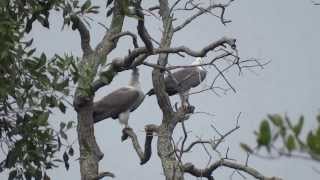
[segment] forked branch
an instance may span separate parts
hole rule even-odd
[[[223,159],[221,159],[212,164],[208,167],[204,169],[200,169],[195,167],[196,166],[191,163],[187,163],[183,165],[183,171],[192,175],[196,177],[204,177],[208,179],[209,180],[214,180],[214,178],[212,176],[212,172],[213,172],[220,167],[227,167],[236,170],[244,172],[260,180],[281,180],[280,178],[274,177],[267,177],[265,176],[255,169],[245,165],[239,163],[233,162],[229,160]]]
[[[153,133],[158,131],[158,126],[154,125],[146,125],[145,128],[146,135],[145,139],[144,152],[142,149],[139,143],[137,136],[134,131],[130,128],[127,128],[123,129],[122,141],[124,141],[129,137],[131,138],[133,146],[136,152],[140,159],[140,165],[142,165],[149,161],[150,158],[152,153],[152,148]]]
[[[230,22],[224,19],[224,14],[225,10],[230,4],[233,0],[230,0],[228,3],[224,4],[213,4],[205,8],[200,8],[197,6],[195,6],[199,11],[190,17],[185,20],[181,25],[177,26],[174,30],[174,32],[176,32],[184,28],[185,27],[197,18],[202,15],[206,13],[211,13],[211,9],[212,10],[216,8],[220,8],[222,10],[220,15],[219,17],[221,21],[222,24],[227,24],[225,23]]]
[[[232,38],[223,37],[221,39],[211,43],[200,50],[198,51],[193,50],[185,46],[182,46],[169,48],[163,47],[165,48],[154,48],[152,52],[151,52],[145,47],[137,48],[131,51],[128,55],[123,58],[117,58],[112,61],[113,65],[120,71],[124,70],[129,68],[129,67],[133,62],[139,55],[151,53],[149,54],[154,55],[164,53],[168,54],[175,53],[185,53],[191,56],[196,57],[202,57],[206,56],[208,52],[213,50],[220,46],[225,46],[225,44],[229,45],[231,48],[235,49],[236,47],[236,39]]]

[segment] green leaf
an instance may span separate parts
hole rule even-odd
[[[57,91],[61,91],[66,88],[69,84],[69,79],[68,78],[59,83],[56,83],[55,88]]]
[[[60,101],[58,106],[61,112],[64,113],[66,112],[66,106],[64,105],[65,104]]]
[[[65,167],[68,171],[69,167],[69,162],[68,164],[69,157],[66,151],[65,153],[64,151],[63,158],[65,165]]]
[[[309,132],[307,138],[307,144],[310,149],[313,153],[320,154],[320,138],[319,138],[316,136],[311,132]]]
[[[72,156],[74,155],[74,149],[71,147],[70,146],[68,153],[71,157]]]
[[[240,143],[240,147],[245,151],[248,153],[252,154],[253,152],[253,151],[250,147],[250,146],[244,143]]]
[[[52,107],[56,107],[58,103],[56,97],[52,96],[48,97],[47,96],[47,101],[45,102],[49,103],[49,107],[54,108]]]
[[[50,178],[45,172],[44,175],[43,180],[50,180]]]
[[[9,175],[8,180],[14,180],[16,178],[17,174],[17,170],[14,170],[10,172]]]
[[[87,0],[81,7],[81,12],[83,12],[88,9],[91,5],[91,0]]]
[[[63,139],[67,140],[67,135],[64,131],[60,130],[60,135]]]
[[[27,48],[31,46],[33,42],[34,39],[32,37],[29,41],[25,42],[25,47]]]
[[[68,130],[72,128],[72,127],[75,122],[73,121],[69,121],[67,124],[67,128]]]
[[[68,152],[64,152],[63,157],[64,162],[67,162],[69,159],[69,157],[67,153]]]
[[[107,0],[106,8],[107,7],[114,1],[112,0]]]
[[[261,122],[260,127],[260,133],[259,131],[257,142],[258,142],[258,146],[266,146],[268,148],[270,144],[271,140],[271,132],[269,122],[266,120],[265,120]]]
[[[12,148],[11,152],[10,150],[6,158],[5,165],[6,168],[12,168],[15,164],[17,160],[17,158],[18,158],[16,153],[14,148],[13,150]]]
[[[290,134],[287,140],[285,146],[286,144],[286,147],[288,150],[290,152],[295,149],[296,149],[296,145],[294,137],[291,135]]]
[[[58,143],[58,149],[59,151],[62,145],[62,143],[60,138],[59,135],[57,139]]]
[[[45,112],[41,113],[38,117],[38,125],[40,126],[44,126],[48,125],[49,112]]]
[[[281,116],[277,114],[273,114],[275,115],[268,115],[268,117],[274,125],[278,127],[282,127],[283,125],[283,120]]]
[[[28,53],[27,51],[27,55],[28,57],[32,55],[32,53],[33,55],[36,50],[36,48],[31,49]]]
[[[60,122],[60,131],[64,129],[66,127],[66,123],[62,122]]]
[[[299,136],[300,133],[304,123],[304,116],[300,116],[299,121],[293,128],[293,130],[296,136]]]

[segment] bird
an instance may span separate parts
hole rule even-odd
[[[128,122],[130,113],[137,109],[144,100],[145,95],[141,88],[139,80],[139,72],[138,68],[133,68],[132,71],[131,78],[128,85],[120,88],[112,92],[93,104],[93,114],[94,124],[108,118],[119,119],[120,124],[124,124],[125,128],[129,128]]]
[[[195,59],[195,60],[191,65],[193,66],[189,67],[186,67],[174,72],[170,75],[167,75],[164,80],[165,85],[165,89],[168,95],[171,96],[178,94],[179,94],[181,101],[182,107],[186,109],[187,108],[189,107],[189,101],[188,101],[190,89],[198,86],[206,77],[207,71],[201,66],[196,66],[202,64],[203,60],[199,57]],[[153,87],[152,89],[147,92],[147,95],[150,96],[155,94]]]

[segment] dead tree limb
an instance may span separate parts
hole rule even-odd
[[[224,18],[224,16],[225,8],[226,8],[230,5],[233,0],[230,0],[228,3],[224,4],[213,4],[209,6],[206,8],[200,8],[198,12],[185,20],[182,24],[176,27],[175,26],[174,32],[176,32],[182,29],[192,22],[194,20],[200,16],[206,13],[211,12],[211,10],[212,10],[216,8],[221,8],[222,10],[220,17],[222,24],[225,24],[226,22]]]
[[[220,160],[215,162],[208,167],[204,169],[200,169],[195,167],[196,166],[191,163],[187,163],[183,165],[183,171],[192,175],[196,177],[204,177],[208,179],[208,180],[212,180],[214,179],[211,174],[217,169],[220,167],[226,167],[244,172],[260,180],[281,180],[280,178],[274,177],[267,177],[265,176],[255,169],[242,164],[237,163],[229,160],[222,159]]]
[[[150,158],[152,153],[152,146],[153,134],[157,132],[158,130],[158,126],[154,125],[147,125],[146,127],[145,125],[146,138],[145,136],[144,152],[142,149],[138,141],[137,135],[135,133],[131,128],[127,128],[123,129],[122,141],[124,141],[129,137],[131,138],[133,146],[136,152],[140,159],[140,165],[142,165],[149,161]]]
[[[137,36],[133,33],[129,31],[125,31],[121,32],[117,34],[112,37],[111,36],[111,40],[117,40],[122,37],[125,36],[130,36],[132,39],[132,43],[133,41],[134,48],[138,48],[139,46],[137,40]]]
[[[97,73],[98,67],[106,61],[107,55],[117,46],[117,41],[110,40],[114,35],[119,33],[122,29],[124,17],[120,12],[119,0],[114,1],[114,8],[112,20],[109,31],[107,31],[102,41],[98,45],[94,51],[87,50],[89,49],[89,40],[88,31],[82,29],[83,25],[78,21],[78,28],[80,35],[83,50],[85,51],[78,66],[80,77],[75,91],[74,100],[74,107],[77,112],[78,125],[77,130],[80,154],[80,166],[81,180],[91,180],[99,177],[99,161],[103,158],[103,154],[100,149],[96,141],[94,131],[93,108],[94,91],[92,91],[91,83],[94,79]]]
[[[134,49],[126,56],[122,58],[115,58],[112,62],[115,67],[121,71],[127,68],[132,64],[136,57],[143,54],[150,53],[151,55],[164,54],[168,54],[185,53],[191,56],[196,57],[202,57],[206,56],[208,52],[215,50],[216,48],[220,46],[224,46],[225,44],[229,45],[232,49],[236,48],[236,39],[232,38],[223,37],[223,38],[209,44],[201,49],[197,51],[191,49],[185,46],[174,47],[170,48],[171,47],[166,47],[154,48],[152,52],[149,51],[146,47],[142,47]]]
[[[84,56],[90,55],[89,54],[93,51],[90,45],[90,33],[86,26],[85,25],[79,17],[75,15],[71,15],[71,20],[73,24],[72,27],[73,29],[77,29],[80,35],[81,43],[81,47],[84,54]]]

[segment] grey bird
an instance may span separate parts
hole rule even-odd
[[[128,124],[129,117],[131,112],[138,108],[143,101],[145,96],[141,88],[139,80],[139,72],[137,68],[133,68],[131,79],[128,86],[122,87],[112,92],[104,97],[100,100],[94,103],[93,108],[94,108],[93,117],[95,123],[103,120],[108,118],[119,119],[119,122],[127,128],[129,127]]]
[[[207,71],[201,66],[193,66],[191,67],[187,67],[180,70],[174,72],[170,75],[167,75],[164,80],[165,82],[165,89],[168,95],[171,96],[178,94],[179,94],[183,108],[187,108],[189,105],[189,101],[188,101],[190,89],[198,86],[206,77]],[[191,65],[198,65],[202,64],[202,58],[198,57]],[[146,94],[150,96],[155,94],[154,89],[152,89]]]

